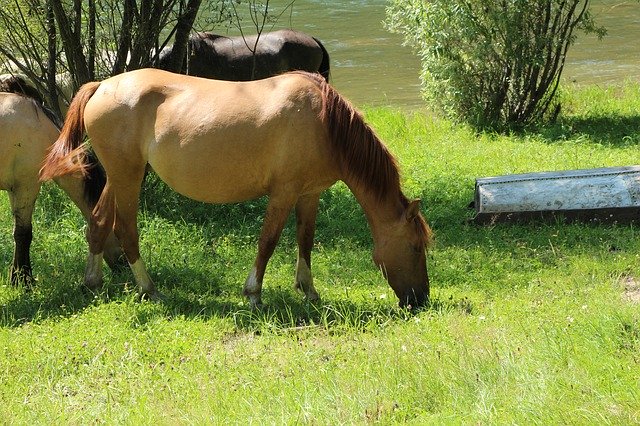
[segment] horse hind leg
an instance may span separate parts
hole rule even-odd
[[[28,289],[33,283],[32,271],[30,257],[30,248],[32,240],[32,219],[35,202],[40,185],[35,184],[28,188],[22,187],[15,188],[9,192],[9,198],[14,220],[14,225],[13,236],[15,245],[12,263],[10,270],[10,279],[12,284],[16,285],[22,281]]]
[[[303,292],[308,300],[315,301],[320,298],[313,284],[313,280],[311,270],[311,252],[313,245],[315,230],[317,213],[320,195],[315,194],[299,198],[296,205],[296,209],[298,256],[297,258],[295,282],[294,288]]]
[[[144,166],[138,169],[133,167],[127,171],[129,180],[120,182],[114,187],[115,201],[115,223],[114,228],[115,234],[120,242],[137,284],[140,297],[142,298],[147,297],[152,300],[161,300],[165,297],[156,289],[154,284],[148,273],[145,265],[140,255],[139,244],[139,238],[137,224],[137,215],[140,191],[145,169]]]
[[[252,309],[261,306],[261,297],[262,285],[267,263],[274,251],[294,202],[288,197],[272,197],[269,200],[258,244],[258,252],[251,272],[245,282],[243,293],[249,300]]]

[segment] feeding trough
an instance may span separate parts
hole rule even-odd
[[[617,167],[519,174],[476,179],[474,203],[476,214],[472,221],[479,224],[536,219],[548,219],[563,218],[570,221],[630,222],[640,218],[640,166]]]

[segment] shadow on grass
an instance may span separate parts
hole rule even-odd
[[[160,319],[185,318],[189,320],[208,320],[214,318],[231,320],[237,332],[258,334],[265,333],[285,333],[303,331],[307,329],[322,329],[328,333],[344,331],[366,331],[389,322],[408,320],[423,312],[459,311],[464,314],[472,314],[473,305],[466,299],[433,300],[430,305],[419,309],[410,310],[391,305],[375,298],[352,300],[348,298],[326,299],[311,303],[291,288],[279,287],[264,289],[263,296],[264,306],[252,311],[245,300],[220,289],[225,286],[207,285],[205,289],[195,285],[187,285],[165,291],[165,300],[161,302],[139,301],[132,289],[122,284],[111,284],[97,294],[78,288],[49,288],[27,292],[22,289],[14,289],[21,294],[0,306],[0,327],[16,328],[31,323],[70,318],[93,306],[111,303],[137,304],[131,310],[131,326],[140,327]]]
[[[541,129],[539,134],[546,138],[550,142],[555,142],[583,135],[595,143],[611,146],[623,147],[628,146],[634,146],[640,144],[640,115],[627,116],[617,115],[607,115],[603,116],[573,117],[567,117],[560,120],[558,124]]]

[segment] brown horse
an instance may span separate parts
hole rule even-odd
[[[101,263],[104,238],[113,227],[122,244],[141,293],[155,298],[158,294],[140,257],[136,219],[141,185],[147,162],[172,189],[195,200],[212,203],[237,202],[267,195],[269,200],[259,240],[256,259],[243,291],[253,306],[261,304],[261,289],[266,266],[292,207],[296,210],[298,252],[295,287],[302,290],[309,299],[318,299],[310,271],[315,221],[321,192],[340,180],[347,184],[363,208],[372,232],[375,246],[373,257],[403,305],[417,306],[427,302],[429,294],[425,249],[431,233],[419,210],[419,201],[409,201],[400,190],[397,165],[392,155],[351,105],[317,74],[296,72],[253,82],[229,82],[178,75],[154,69],[142,69],[84,85],[72,102],[60,137],[51,150],[41,171],[41,180],[84,170],[82,137],[85,127],[93,148],[107,175],[106,185],[92,216],[90,231],[90,256],[84,283],[92,288],[101,285]]]
[[[257,35],[228,37],[207,32],[194,33],[189,37],[187,56],[180,73],[207,78],[234,81],[246,81],[266,78],[290,71],[299,70],[319,73],[329,82],[330,68],[329,54],[319,40],[302,32],[290,30],[280,30]],[[173,54],[173,47],[167,47],[160,52],[157,68],[167,70]]]
[[[30,259],[30,246],[32,239],[32,218],[35,202],[41,185],[38,179],[38,171],[44,159],[48,149],[59,136],[59,128],[54,124],[56,119],[42,104],[42,100],[36,90],[20,77],[5,75],[0,77],[0,189],[8,192],[11,207],[14,218],[14,229],[13,233],[15,244],[12,264],[10,270],[11,282],[15,284],[23,280],[28,286],[32,281],[32,271]],[[56,181],[88,219],[96,199],[92,205],[84,197],[85,182],[79,174],[58,177]],[[113,235],[108,241],[106,256],[110,264],[114,266],[121,251]]]

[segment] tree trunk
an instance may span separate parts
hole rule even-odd
[[[82,46],[81,34],[72,29],[77,27],[77,22],[81,20],[81,16],[74,16],[73,27],[62,4],[61,0],[50,0],[55,18],[57,22],[63,47],[76,90],[81,85],[91,80],[89,70]]]
[[[189,38],[190,33],[202,0],[189,0],[183,12],[178,19],[176,26],[176,34],[171,57],[166,69],[173,72],[180,72],[186,55]]]

